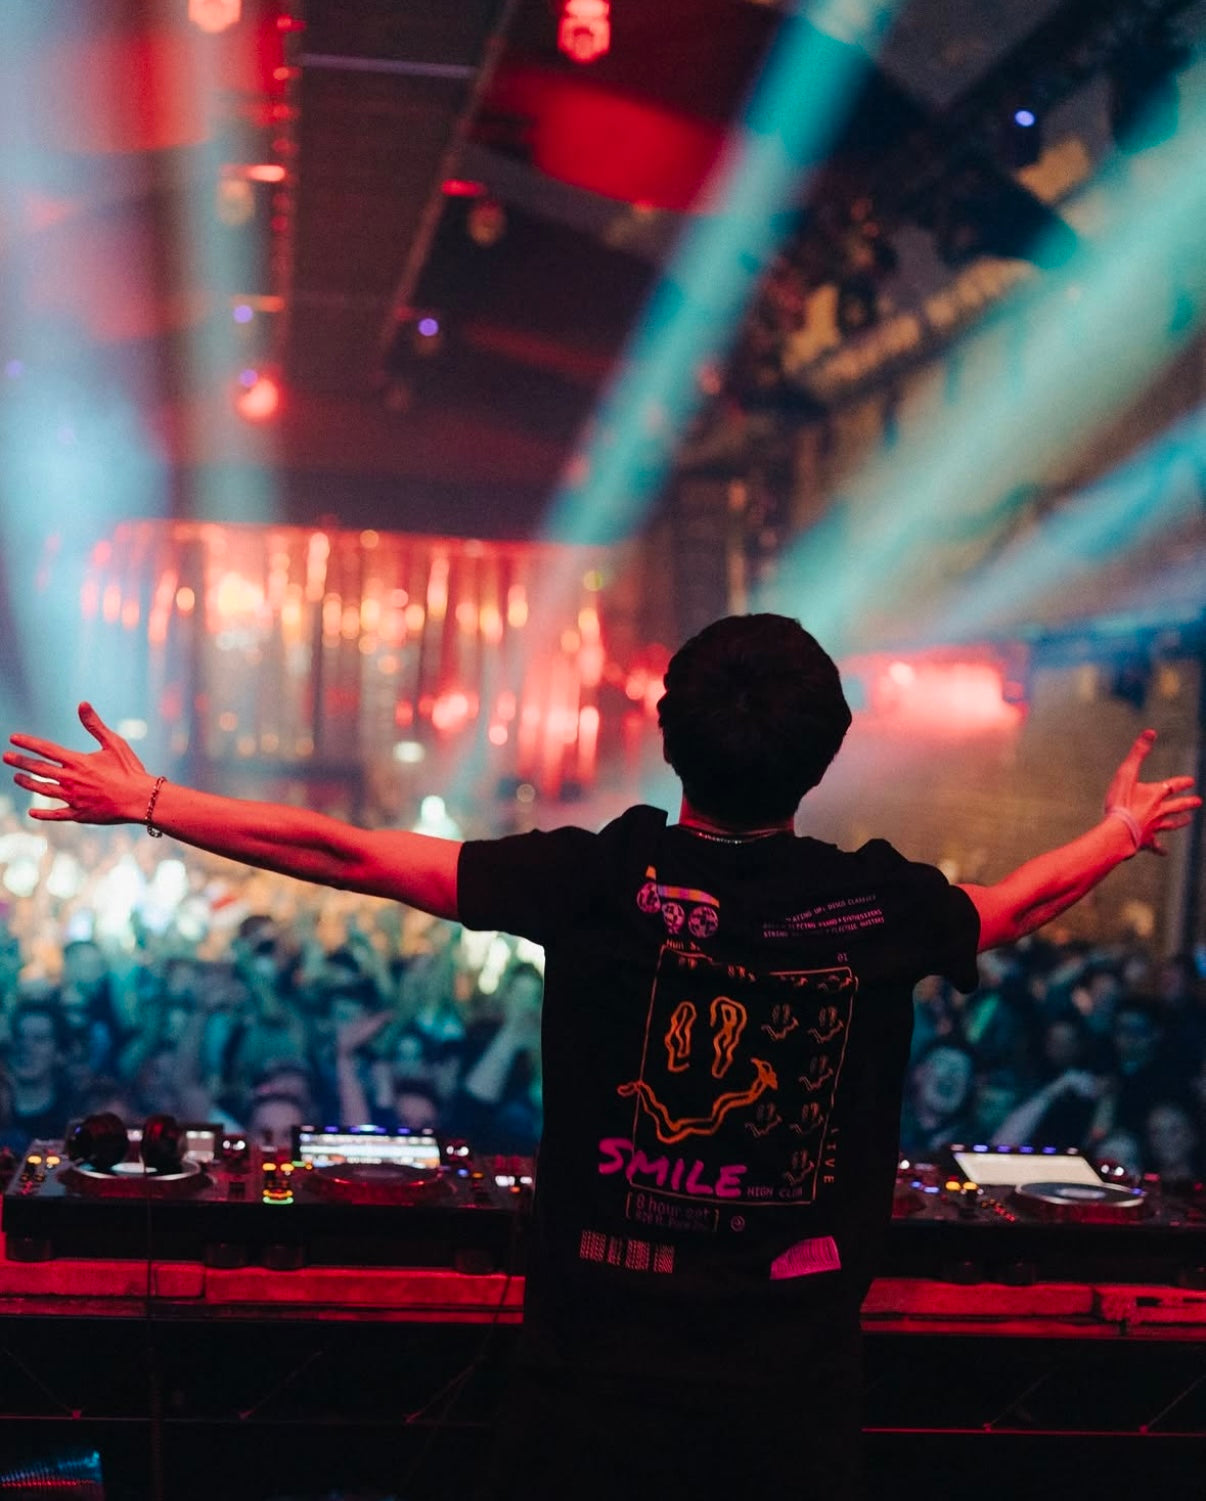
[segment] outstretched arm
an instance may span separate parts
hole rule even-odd
[[[14,735],[3,760],[16,769],[13,781],[27,790],[60,800],[64,806],[31,809],[33,819],[101,824],[138,823],[214,853],[305,880],[402,901],[440,917],[457,918],[456,874],[460,843],[402,831],[367,831],[315,812],[286,805],[229,798],[166,782],[149,774],[127,742],[107,727],[88,703],[80,705],[81,724],[100,744],[96,752],[77,752],[30,736]]]
[[[979,951],[1011,943],[1032,932],[1079,901],[1115,867],[1143,848],[1164,855],[1159,834],[1188,825],[1193,811],[1201,806],[1201,798],[1190,793],[1194,780],[1184,775],[1156,783],[1139,782],[1138,774],[1156,738],[1153,730],[1145,730],[1137,739],[1108,786],[1103,821],[1070,843],[1035,857],[992,886],[963,885],[979,914],[981,923]]]

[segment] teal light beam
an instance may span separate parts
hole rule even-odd
[[[184,186],[174,250],[188,269],[187,281],[207,302],[206,315],[188,333],[186,358],[191,372],[191,420],[205,425],[196,445],[208,458],[195,471],[195,509],[201,519],[266,523],[280,518],[279,485],[274,469],[278,454],[274,424],[250,425],[238,416],[233,407],[240,371],[263,363],[247,355],[231,313],[234,297],[252,290],[253,230],[233,234],[219,219],[218,192],[229,154],[246,155],[242,129],[222,130],[222,120],[231,107],[222,103],[223,88],[214,37],[189,26],[188,85],[205,103],[213,128],[207,139],[191,153],[191,167]],[[214,462],[217,453],[227,462]]]
[[[988,566],[980,570],[943,605],[941,627],[943,640],[965,640],[1003,633],[1028,611],[1034,611],[1078,582],[1182,526],[1193,523],[1200,512],[1206,464],[1206,411],[1196,411],[1146,447],[1142,452],[1066,502],[1045,522],[1010,545]]]
[[[955,529],[1024,485],[1042,482],[1046,471],[1140,389],[1198,327],[1206,300],[1206,257],[1200,252],[1206,216],[1206,109],[1201,90],[1183,106],[1184,127],[1170,145],[1136,160],[1112,160],[1096,184],[1097,206],[1112,227],[1099,243],[1088,242],[1060,274],[1050,274],[1023,308],[1025,344],[1016,368],[1007,375],[1005,359],[983,359],[954,402],[938,403],[932,419],[880,451],[840,498],[845,525],[822,525],[800,539],[783,557],[779,577],[762,604],[797,614],[833,649],[843,652],[875,643],[877,629],[896,627],[914,610],[932,615],[923,595],[934,579],[928,556]]]
[[[798,8],[782,22],[742,120],[733,131],[704,197],[710,207],[691,219],[629,342],[617,375],[592,422],[587,441],[552,499],[540,536],[563,546],[558,559],[544,571],[524,637],[483,683],[483,702],[489,702],[502,680],[519,689],[523,655],[554,647],[558,619],[577,597],[590,548],[632,535],[643,519],[669,467],[679,435],[702,399],[699,374],[728,350],[743,311],[787,228],[785,216],[803,200],[807,168],[820,161],[846,118],[873,51],[897,9],[896,0],[825,0]],[[453,796],[466,794],[486,757],[484,721],[454,780]]]
[[[547,540],[582,546],[629,536],[642,518],[669,465],[678,436],[701,400],[699,373],[726,353],[748,300],[784,234],[784,214],[802,200],[805,170],[821,159],[842,124],[869,63],[868,50],[882,31],[883,7],[852,26],[849,2],[835,1],[791,14],[782,24],[742,121],[734,130],[707,196],[716,209],[694,216],[667,271],[658,284],[623,357],[620,374],[601,405],[580,462],[571,468],[582,479],[564,482],[554,497],[542,532]],[[839,22],[850,42],[834,40]]]
[[[115,154],[92,164],[57,145],[54,114],[71,103],[47,92],[56,77],[46,62],[59,40],[57,21],[38,0],[11,0],[4,12],[5,86],[0,92],[0,296],[0,561],[11,618],[0,673],[0,709],[10,722],[37,723],[49,735],[66,735],[75,724],[71,704],[86,691],[107,702],[120,704],[131,674],[115,661],[101,664],[101,674],[82,684],[80,593],[90,547],[126,514],[154,515],[165,508],[168,488],[165,459],[138,406],[136,354],[119,349],[93,330],[87,316],[91,305],[65,297],[62,274],[45,276],[42,263],[73,254],[139,184],[137,163]],[[98,76],[86,84],[99,95],[88,110],[102,116],[117,82]],[[60,222],[45,223],[38,210],[49,199],[70,209]],[[81,10],[76,19],[86,36],[94,18]]]

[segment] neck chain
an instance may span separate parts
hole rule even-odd
[[[709,841],[732,845],[738,845],[763,839],[790,832],[785,828],[773,828],[740,833],[724,834],[703,829],[692,824],[679,824],[678,826],[694,836]]]

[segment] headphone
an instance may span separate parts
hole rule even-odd
[[[110,1171],[127,1157],[131,1143],[124,1122],[113,1112],[109,1111],[87,1116],[72,1128],[65,1143],[66,1154],[73,1163],[100,1171]],[[156,1173],[180,1172],[182,1164],[182,1128],[173,1116],[161,1113],[149,1115],[142,1127],[139,1155],[147,1170]]]

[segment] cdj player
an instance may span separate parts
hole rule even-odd
[[[226,1267],[259,1264],[280,1269],[309,1265],[450,1267],[473,1274],[516,1269],[530,1178],[515,1173],[501,1183],[465,1143],[422,1132],[303,1127],[296,1132],[292,1149],[267,1149],[215,1127],[174,1128],[173,1150],[151,1151],[139,1133],[95,1125],[86,1133],[79,1126],[66,1140],[33,1143],[3,1194],[3,1223],[9,1259],[31,1261],[66,1256],[185,1260]]]
[[[1076,1150],[954,1145],[935,1162],[900,1161],[883,1270],[886,1275],[928,1277],[960,1282],[1110,1281],[1160,1283],[1190,1287],[1206,1287],[1206,1192],[1201,1184],[1167,1185],[1152,1177],[1133,1183],[1119,1170],[1100,1173]]]

